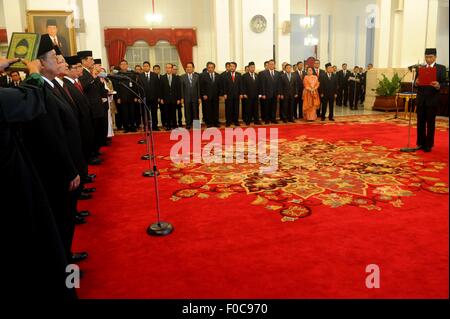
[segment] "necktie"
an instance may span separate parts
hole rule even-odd
[[[214,81],[214,73],[210,73],[210,77],[212,81],[213,83]]]
[[[188,76],[191,87],[192,85],[192,74],[189,74]]]
[[[146,73],[146,78],[148,82],[150,79],[150,73]]]
[[[272,69],[270,72],[272,79],[274,76],[273,70]]]
[[[288,80],[290,83],[291,79],[291,75],[292,74],[288,73]]]
[[[82,93],[84,93],[83,88],[81,84],[78,80],[79,79],[75,80],[75,85],[78,90]]]
[[[236,73],[232,72],[232,80],[234,83],[235,79],[235,74]]]
[[[72,102],[75,104],[73,99],[66,85],[64,85],[62,86],[65,92]]]
[[[170,88],[171,86],[171,84],[172,80],[171,75],[168,75],[168,80]]]
[[[255,78],[254,73],[251,73],[252,79],[255,80]]]
[[[328,77],[330,80],[331,78],[331,74],[329,72]]]

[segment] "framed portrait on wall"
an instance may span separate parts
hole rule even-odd
[[[44,34],[48,33],[56,45],[58,45],[64,56],[75,55],[77,51],[75,34],[73,13],[69,11],[27,11],[28,31],[29,32]]]

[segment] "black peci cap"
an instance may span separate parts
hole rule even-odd
[[[89,57],[92,57],[92,51],[79,51],[78,53],[77,51],[77,56],[81,59]]]
[[[437,53],[437,52],[436,48],[426,48],[425,51],[425,55],[436,55]]]
[[[102,62],[100,58],[96,59],[94,59],[94,63],[97,64],[102,64]]]
[[[66,63],[70,66],[77,65],[75,64],[81,63],[81,62],[80,58],[76,55],[75,56],[71,56],[65,57],[65,59]]]
[[[38,58],[39,57],[50,51],[55,49],[54,43],[53,42],[48,34],[45,34],[41,36],[41,37],[37,54]]]

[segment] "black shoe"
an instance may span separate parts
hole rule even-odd
[[[96,191],[96,188],[83,188],[82,191],[84,193],[92,193]]]
[[[245,124],[246,126],[250,126],[252,124],[250,122],[246,122]]]
[[[259,125],[263,124],[259,121],[254,122],[255,125]]]
[[[75,223],[76,225],[85,224],[86,222],[85,218],[79,215],[75,215]]]
[[[227,122],[225,126],[228,127],[230,127],[232,125],[228,123]]]
[[[265,121],[264,124],[270,124],[270,121]]]
[[[288,121],[285,119],[282,120],[283,123],[287,123]]]
[[[79,216],[84,217],[90,216],[92,214],[87,210],[81,210],[83,211],[79,211],[78,214]]]
[[[238,123],[234,123],[234,126],[239,126],[241,125],[237,122]]]
[[[79,196],[78,197],[79,200],[87,200],[92,199],[92,195],[90,194],[81,192]]]
[[[89,165],[99,165],[103,163],[103,162],[100,158],[96,157],[94,158],[92,158],[89,163]]]
[[[325,118],[321,118],[321,121],[325,121]]]
[[[329,121],[335,121],[334,118],[330,118],[332,119],[329,119]]]
[[[88,253],[86,252],[81,252],[77,253],[73,253],[72,255],[71,262],[75,263],[80,262],[84,260],[88,257]]]
[[[293,119],[289,120],[290,123],[295,123],[297,122]]]
[[[431,152],[431,148],[427,147],[424,147],[423,150],[425,152]]]
[[[277,120],[272,120],[271,123],[275,124],[279,124],[279,121]]]
[[[152,129],[154,131],[159,131],[161,130],[157,127]]]

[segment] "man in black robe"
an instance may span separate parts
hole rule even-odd
[[[72,260],[71,247],[74,231],[75,218],[70,209],[70,198],[80,185],[80,176],[73,158],[74,151],[71,147],[76,147],[76,134],[80,135],[75,129],[68,131],[69,126],[64,126],[62,121],[70,121],[70,113],[66,112],[69,107],[60,95],[52,81],[59,72],[59,63],[63,63],[58,60],[51,40],[48,36],[42,35],[38,51],[38,55],[42,65],[41,75],[44,80],[44,94],[47,113],[39,116],[23,126],[23,137],[25,145],[30,155],[47,194],[66,253],[68,260]]]
[[[3,222],[7,227],[8,232],[2,232],[8,240],[2,251],[9,258],[6,264],[6,283],[3,287],[11,299],[43,299],[47,300],[72,299],[77,298],[74,289],[68,289],[65,284],[66,278],[66,268],[68,263],[61,239],[45,192],[30,157],[23,144],[20,134],[20,123],[31,121],[40,116],[45,116],[46,112],[42,87],[44,83],[39,74],[41,62],[37,61],[25,62],[28,66],[30,76],[20,87],[0,90],[0,193],[2,205],[10,209],[3,216]],[[0,58],[0,71],[14,61]]]

